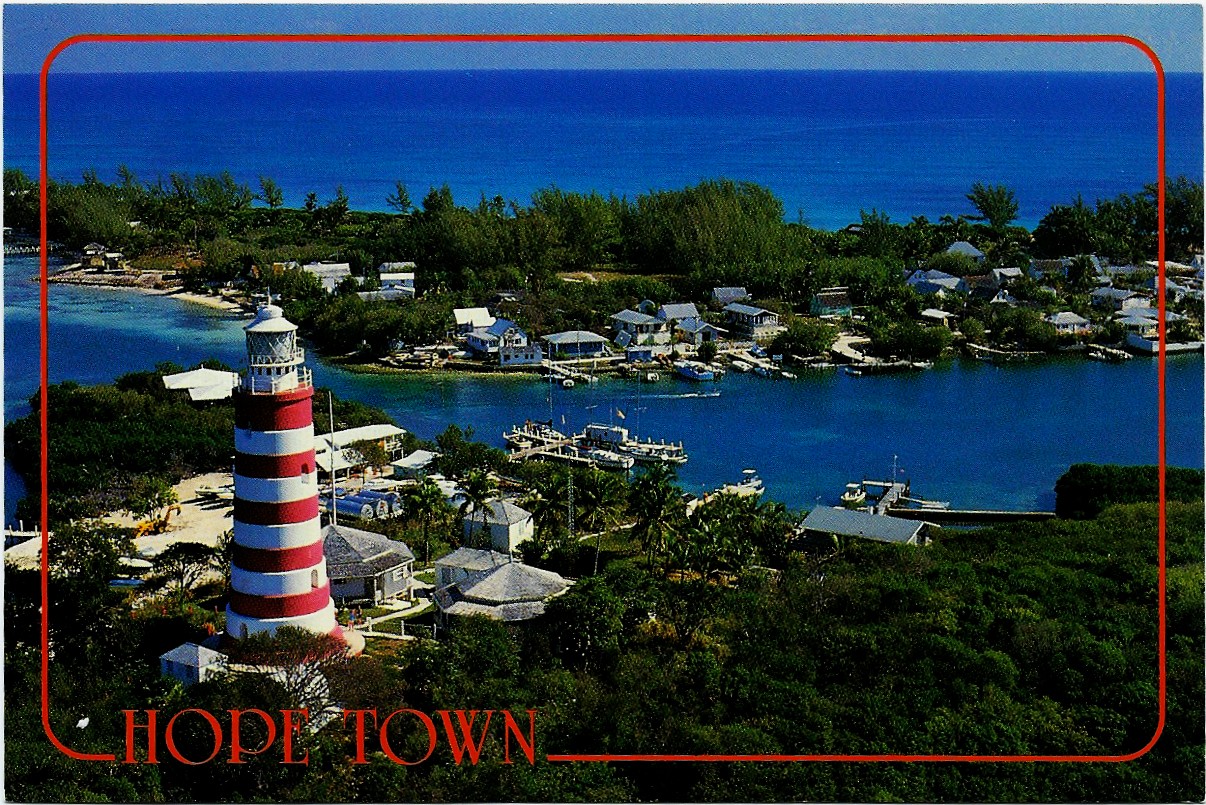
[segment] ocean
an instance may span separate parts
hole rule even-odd
[[[677,189],[719,176],[766,185],[782,200],[786,219],[832,230],[858,220],[861,210],[879,209],[896,221],[974,213],[965,196],[974,181],[1012,187],[1020,204],[1019,224],[1033,227],[1052,205],[1136,192],[1156,179],[1156,79],[1147,74],[749,71],[508,71],[51,75],[49,169],[54,178],[77,181],[87,168],[112,181],[123,163],[145,182],[178,173],[230,173],[255,188],[260,175],[270,176],[284,190],[286,205],[299,206],[311,190],[326,201],[342,186],[354,208],[379,211],[400,179],[417,204],[430,188],[448,184],[459,204],[474,205],[484,195],[527,204],[535,190],[550,187],[631,197],[657,189]],[[1202,76],[1168,75],[1167,173],[1202,177]],[[36,76],[4,76],[5,165],[36,175],[38,105]]]

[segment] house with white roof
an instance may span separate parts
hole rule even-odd
[[[1124,311],[1132,308],[1149,307],[1151,303],[1151,298],[1128,289],[1109,287],[1101,287],[1090,293],[1090,299],[1093,307],[1100,307],[1116,311]]]
[[[944,295],[949,292],[967,292],[968,288],[962,279],[936,269],[915,271],[906,279],[905,283],[921,294],[933,294]]]
[[[675,331],[686,341],[697,347],[704,343],[718,341],[729,331],[725,328],[719,327],[703,320],[701,317],[683,319],[675,325]]]
[[[960,254],[968,257],[978,264],[984,263],[985,258],[985,254],[969,242],[965,241],[956,241],[949,246],[944,252],[948,254]]]
[[[199,683],[225,671],[227,667],[227,659],[225,655],[204,646],[187,642],[159,656],[161,675],[173,678],[188,686]]]
[[[1054,326],[1058,334],[1068,336],[1085,335],[1091,332],[1092,328],[1091,323],[1086,319],[1073,312],[1063,311],[1044,317],[1046,321]]]
[[[668,303],[660,307],[655,314],[656,319],[664,322],[670,327],[683,320],[700,318],[700,314],[695,304],[689,303]]]
[[[799,530],[807,536],[824,540],[834,537],[858,538],[881,542],[914,545],[925,545],[930,525],[923,521],[906,520],[888,515],[878,515],[865,511],[817,506],[804,518]]]
[[[383,423],[336,431],[333,435],[316,433],[314,438],[315,460],[320,473],[329,476],[333,473],[350,473],[359,471],[365,468],[364,458],[351,445],[366,441],[378,443],[394,461],[402,455],[402,440],[407,431],[392,424]],[[336,448],[332,457],[332,442]]]
[[[459,308],[453,310],[456,334],[461,335],[466,335],[474,330],[487,328],[494,324],[496,320],[485,307]]]
[[[727,305],[723,309],[726,314],[730,326],[738,336],[752,339],[769,338],[785,329],[779,324],[779,314],[761,308],[735,302]]]
[[[202,367],[194,370],[163,376],[164,387],[171,390],[187,390],[192,401],[226,399],[231,397],[234,389],[239,383],[239,375],[235,372],[222,371]]]
[[[503,500],[496,500],[484,505],[484,513],[475,507],[470,507],[463,516],[463,532],[466,543],[479,544],[488,539],[490,546],[495,550],[511,555],[518,546],[534,537],[534,519],[531,513],[513,503]]]
[[[301,266],[302,270],[318,278],[324,290],[328,293],[334,293],[343,280],[351,276],[351,268],[349,263],[340,263],[323,261],[305,264]]]

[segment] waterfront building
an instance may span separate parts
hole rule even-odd
[[[1089,321],[1073,312],[1063,311],[1044,317],[1046,321],[1054,326],[1059,335],[1085,335],[1091,332],[1092,327]]]
[[[696,317],[682,320],[678,322],[675,328],[677,333],[686,341],[696,346],[706,342],[719,341],[729,331],[705,321],[701,318]]]
[[[920,313],[920,317],[928,322],[938,323],[950,329],[951,324],[957,317],[956,315],[936,308],[927,308]]]
[[[926,545],[929,524],[922,521],[907,520],[886,515],[878,515],[867,511],[817,506],[804,518],[799,531],[806,537],[823,540],[838,537],[867,539],[875,541],[914,545]]]
[[[474,507],[465,512],[463,519],[463,532],[465,541],[479,543],[485,541],[480,535],[484,532],[494,550],[511,555],[520,544],[529,540],[534,536],[534,515],[509,501],[497,500],[486,504],[484,515]]]
[[[330,524],[323,531],[323,551],[331,584],[331,596],[342,605],[353,602],[369,602],[376,604],[396,599],[410,600],[412,595],[414,554],[407,545],[379,534],[338,524]]]
[[[608,354],[608,339],[590,331],[575,330],[551,334],[543,337],[549,357],[569,358],[586,357],[595,357]]]
[[[614,340],[619,346],[626,348],[631,345],[650,346],[669,343],[670,335],[666,320],[628,309],[611,316],[612,325],[616,333]]]
[[[334,293],[343,280],[351,276],[351,268],[349,263],[324,262],[307,263],[301,267],[304,271],[318,278],[323,288],[328,294]]]
[[[850,299],[848,287],[836,286],[825,288],[813,295],[810,306],[810,313],[815,316],[822,317],[844,317],[852,315],[853,306]]]
[[[783,329],[779,323],[779,314],[761,308],[734,302],[725,306],[724,311],[727,315],[729,324],[738,335],[746,338],[755,339],[772,337]]]
[[[321,634],[339,634],[322,547],[312,412],[313,387],[309,370],[304,366],[304,352],[297,342],[297,326],[285,319],[279,306],[261,306],[252,322],[245,327],[248,370],[235,396],[235,451],[231,588],[226,617],[226,636],[237,640],[258,633],[272,634],[283,625]]]
[[[466,345],[480,357],[496,359],[502,365],[539,364],[543,357],[539,346],[532,344],[526,332],[513,322],[506,319],[498,318],[489,326],[475,328],[466,334]]]
[[[496,320],[484,306],[474,308],[458,308],[453,311],[456,335],[467,335],[474,330],[487,328],[494,324]]]

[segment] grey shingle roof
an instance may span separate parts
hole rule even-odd
[[[638,325],[646,325],[655,323],[659,320],[652,316],[628,309],[626,309],[610,316],[611,319],[626,323]]]
[[[499,567],[478,581],[460,588],[460,594],[463,599],[470,602],[489,605],[500,605],[521,602],[541,601],[565,591],[571,583],[558,574],[517,562],[510,562]]]
[[[947,253],[963,254],[976,259],[984,257],[984,253],[967,241],[956,241],[947,248]]]
[[[758,316],[769,312],[764,309],[734,302],[724,306],[724,311],[736,313],[740,315]]]
[[[918,521],[912,521],[855,510],[818,506],[809,513],[802,524],[805,530],[859,537],[886,542],[905,543],[917,536],[926,523]]]
[[[577,330],[551,334],[543,337],[543,340],[553,344],[588,343],[607,343],[608,339],[593,332]]]
[[[658,313],[658,318],[665,320],[680,320],[699,317],[699,313],[694,303],[667,303],[661,307]]]
[[[323,533],[324,540],[323,549],[327,564],[327,575],[333,579],[360,578],[377,575],[414,560],[414,554],[405,543],[395,541],[379,534],[336,524],[325,527]]]
[[[203,667],[225,659],[223,654],[193,643],[185,643],[161,655],[159,659],[196,667]]]
[[[436,560],[437,565],[459,568],[470,571],[476,571],[485,570],[508,563],[509,559],[506,555],[490,550],[474,549],[462,547]]]

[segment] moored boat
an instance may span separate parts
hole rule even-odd
[[[679,375],[687,379],[695,381],[711,381],[715,380],[715,373],[704,364],[698,362],[682,360],[674,363],[674,368]]]

